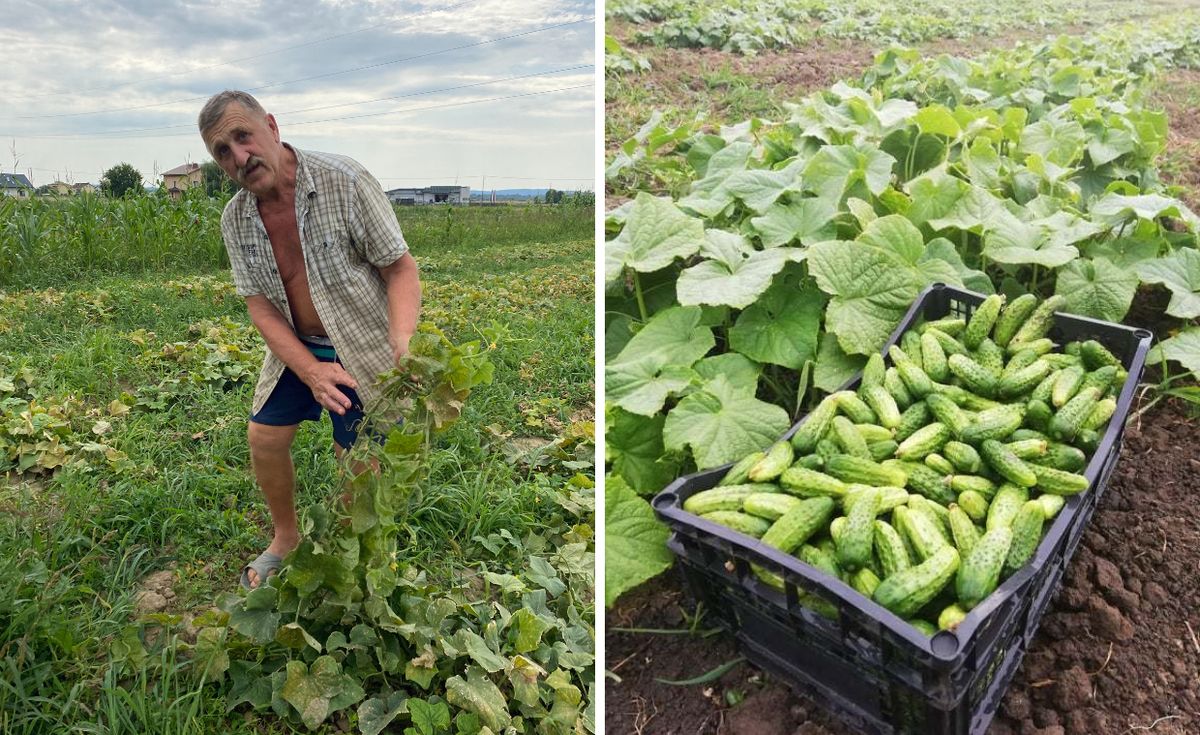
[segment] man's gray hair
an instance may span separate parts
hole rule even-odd
[[[254,97],[246,92],[234,90],[226,90],[212,96],[205,104],[200,113],[198,119],[199,130],[202,136],[220,120],[230,102],[236,102],[240,104],[250,112],[265,115],[266,111]]]

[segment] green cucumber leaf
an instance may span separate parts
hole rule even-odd
[[[716,344],[711,328],[700,325],[703,313],[698,306],[668,308],[654,315],[640,331],[631,338],[624,348],[605,370],[606,399],[633,413],[650,416],[658,412],[669,395],[683,391],[696,376],[689,368]]]
[[[1162,283],[1171,293],[1171,298],[1166,310],[1170,315],[1186,319],[1194,318],[1200,316],[1200,251],[1187,247],[1181,248],[1169,257],[1141,262],[1137,266],[1137,273],[1144,283]]]
[[[611,463],[613,473],[623,478],[633,489],[642,495],[658,491],[677,475],[680,462],[665,454],[662,437],[662,430],[666,415],[660,414],[650,417],[632,414],[612,404],[606,412],[607,424],[605,435],[605,450],[607,461]]]
[[[1067,302],[1065,311],[1112,322],[1120,322],[1127,313],[1138,286],[1138,275],[1132,271],[1120,269],[1104,258],[1077,259],[1058,270],[1056,284],[1056,293],[1065,297]]]
[[[798,241],[804,245],[834,238],[836,234],[837,201],[819,197],[794,199],[788,203],[776,202],[764,211],[762,215],[750,219],[750,223],[760,237],[764,247],[773,248]]]
[[[1094,220],[1112,225],[1119,225],[1125,223],[1132,217],[1143,220],[1152,221],[1165,216],[1175,217],[1182,220],[1194,231],[1200,224],[1200,220],[1179,200],[1155,194],[1131,195],[1124,195],[1113,192],[1100,197],[1091,204],[1090,213]]]
[[[805,252],[800,248],[783,247],[756,251],[742,235],[718,230],[707,230],[706,241],[700,252],[708,259],[682,271],[676,286],[679,303],[683,305],[725,305],[742,309],[754,303],[770,285],[772,278],[790,262],[799,262],[805,258]]]
[[[669,197],[655,197],[642,191],[637,197],[622,231],[616,238],[606,243],[605,252],[606,281],[614,281],[626,267],[639,272],[652,272],[668,266],[678,258],[685,258],[697,253],[704,240],[703,222],[681,211]]]
[[[864,355],[848,355],[841,349],[836,335],[830,332],[822,334],[813,375],[813,385],[829,394],[836,391],[847,381],[864,368],[867,359]]]
[[[605,526],[605,607],[611,607],[620,595],[665,571],[673,562],[673,554],[665,547],[670,530],[657,520],[648,502],[643,499],[618,476],[610,475],[606,479],[604,496],[605,500],[604,522]]]
[[[807,361],[815,358],[821,313],[826,299],[809,279],[798,285],[797,278],[779,277],[762,298],[741,313],[729,332],[730,348],[760,363],[775,364],[797,370]]]
[[[1173,336],[1159,343],[1150,353],[1148,360],[1154,362],[1161,362],[1164,358],[1180,363],[1184,368],[1193,372],[1200,376],[1200,327],[1193,326],[1185,329]]]
[[[777,439],[789,426],[789,416],[784,409],[740,392],[722,376],[718,376],[702,389],[684,398],[668,413],[663,432],[664,444],[668,450],[681,450],[689,446],[698,468],[705,469],[728,463],[767,446]]]
[[[281,691],[282,697],[298,711],[304,724],[310,729],[314,729],[331,714],[361,700],[365,695],[361,686],[350,676],[342,672],[341,665],[331,656],[325,655],[317,658],[309,668],[300,660],[291,660],[286,664],[287,679]]]

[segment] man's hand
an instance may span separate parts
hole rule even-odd
[[[358,386],[356,381],[340,364],[332,362],[318,362],[303,379],[310,389],[318,403],[328,410],[342,416],[351,406],[351,399],[337,386],[344,386],[357,390]]]
[[[392,334],[389,339],[392,349],[393,359],[393,363],[398,365],[401,358],[407,355],[409,351],[410,336],[406,335],[397,336]]]

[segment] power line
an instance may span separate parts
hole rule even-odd
[[[500,42],[593,20],[594,16],[582,20],[570,21],[510,35],[392,60],[316,75],[278,82],[273,82],[260,86],[247,88],[243,91],[253,92],[300,82],[331,77],[434,56],[456,51]],[[38,119],[76,117],[123,112],[207,100],[209,96],[203,96],[151,104],[78,113],[59,113],[43,115],[19,116],[14,119]]]
[[[594,86],[594,81],[589,83],[554,89],[460,102],[409,108],[382,112],[287,123],[292,127],[328,122],[332,122],[440,109],[514,99],[566,91]],[[142,133],[149,129],[126,129],[86,134],[70,134],[42,136],[7,133],[0,133],[0,137],[17,137],[27,139],[78,139],[97,138],[113,140],[127,139],[130,133]],[[170,133],[146,136],[138,135],[132,137],[161,138],[199,135],[195,131],[186,133]],[[173,128],[182,126],[169,126]]]
[[[92,91],[106,91],[166,78],[181,76],[268,56],[333,40],[400,23],[409,20],[455,9],[470,4],[476,0],[467,0],[456,4],[416,14],[400,19],[368,26],[351,31],[252,55],[177,72],[173,72],[103,87],[95,87],[34,95],[7,95],[11,99],[35,99],[70,94],[75,95]]]

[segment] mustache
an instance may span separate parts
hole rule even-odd
[[[248,171],[254,167],[254,166],[262,164],[262,159],[252,156],[247,161],[245,165],[237,169],[237,175],[239,180],[244,179]]]

